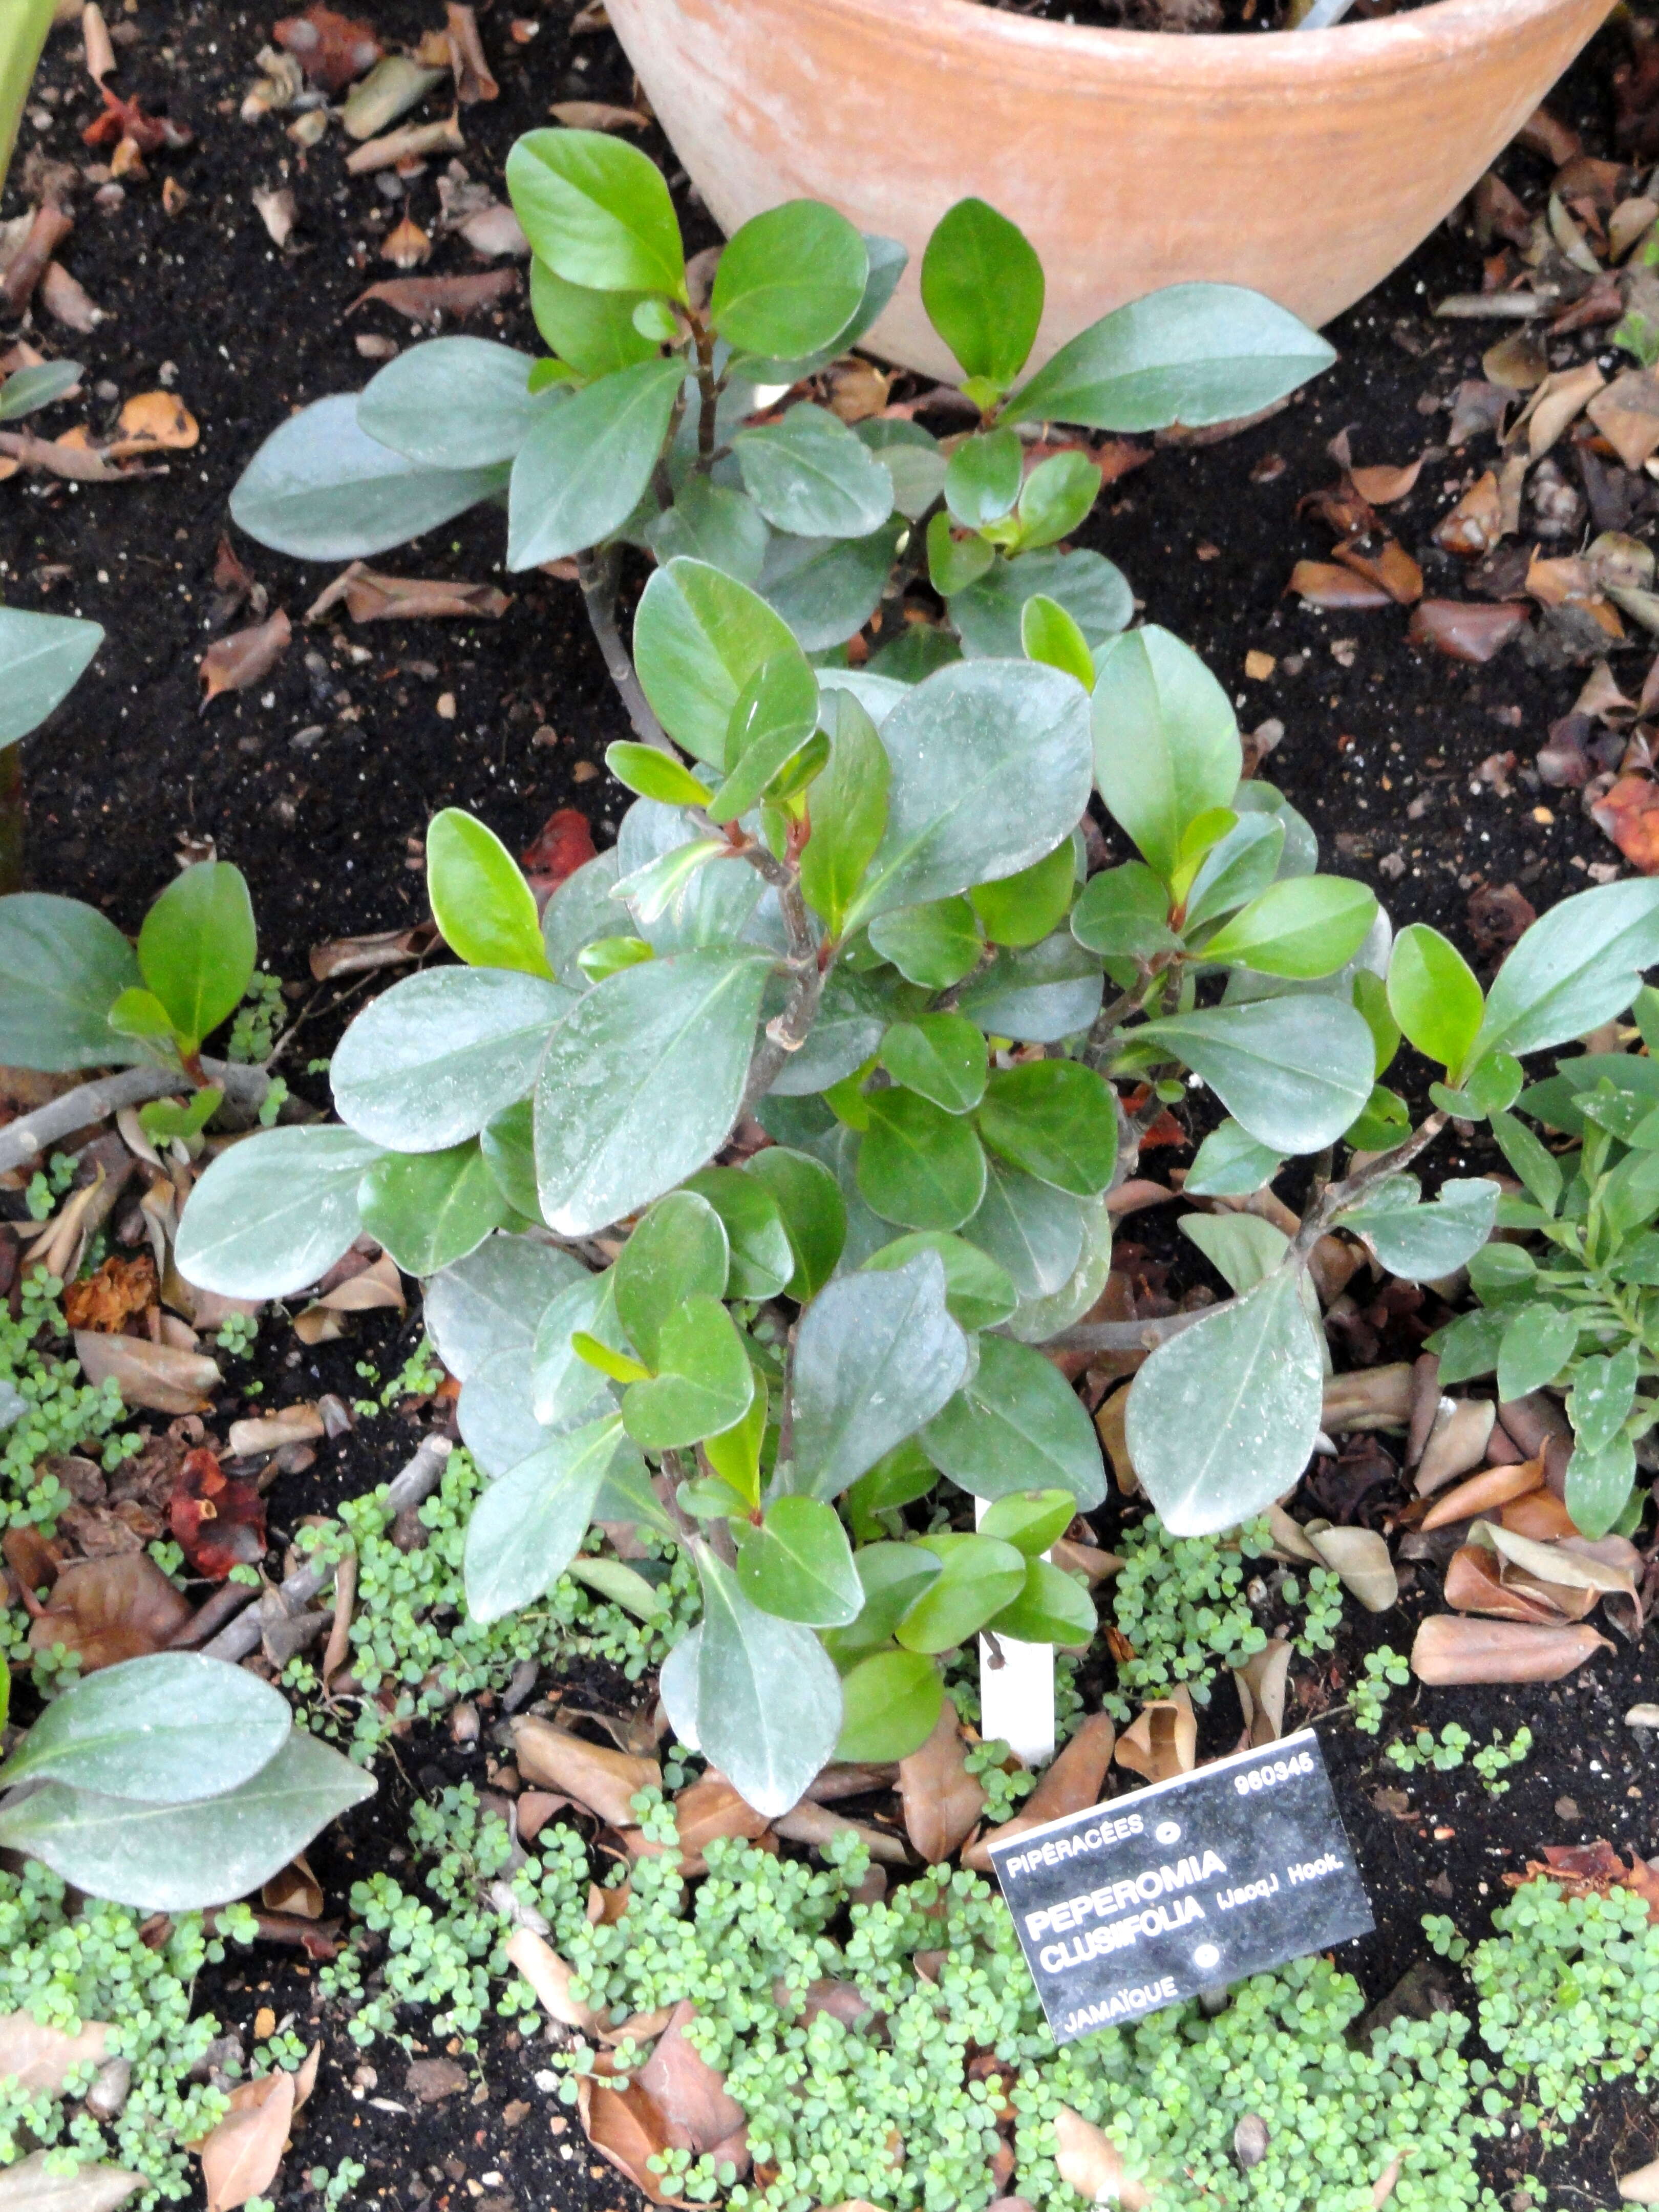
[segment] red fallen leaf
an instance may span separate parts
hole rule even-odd
[[[1486,663],[1528,625],[1526,609],[1511,604],[1488,605],[1452,600],[1425,599],[1414,609],[1407,633],[1413,642],[1431,644],[1453,659],[1473,664]]]
[[[143,154],[165,148],[178,150],[192,143],[193,132],[167,118],[146,116],[140,99],[125,99],[106,87],[100,87],[105,111],[82,131],[83,142],[89,146],[116,145],[124,138],[131,139]]]
[[[568,807],[557,809],[550,816],[520,858],[539,906],[574,872],[597,855],[588,820],[580,810]]]
[[[403,277],[373,284],[349,305],[347,314],[372,301],[380,301],[416,323],[429,324],[446,312],[463,320],[516,292],[520,281],[514,270],[507,269],[471,276]]]
[[[91,1275],[66,1285],[63,1300],[64,1316],[71,1328],[118,1334],[130,1317],[143,1312],[157,1300],[158,1291],[154,1261],[147,1252],[130,1260],[115,1255],[104,1261]]]
[[[264,623],[219,640],[207,648],[198,664],[198,674],[204,687],[204,708],[222,691],[245,690],[262,680],[273,668],[291,641],[291,625],[284,611],[279,609]]]
[[[169,1527],[194,1571],[212,1580],[223,1580],[234,1565],[254,1565],[263,1557],[267,1542],[264,1500],[253,1483],[224,1476],[215,1452],[203,1446],[189,1453],[179,1470],[168,1506]]]
[[[380,61],[383,50],[372,26],[349,19],[316,1],[301,15],[277,21],[272,33],[276,44],[294,56],[310,80],[326,92],[336,94]]]
[[[1592,819],[1637,870],[1646,876],[1659,873],[1659,786],[1643,775],[1621,776],[1591,809]]]
[[[145,1552],[134,1552],[62,1566],[46,1607],[24,1602],[33,1616],[29,1638],[32,1650],[40,1652],[57,1647],[79,1654],[82,1674],[137,1656],[150,1656],[166,1647],[191,1616],[191,1607]]]

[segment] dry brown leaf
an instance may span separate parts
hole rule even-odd
[[[216,1364],[209,1357],[127,1336],[112,1336],[85,1330],[75,1333],[76,1352],[87,1381],[94,1385],[113,1379],[125,1404],[176,1416],[207,1409],[209,1393],[223,1380]]]
[[[909,1865],[913,1856],[902,1838],[892,1832],[844,1816],[808,1798],[770,1824],[778,1838],[819,1847],[842,1835],[853,1835],[864,1841],[872,1859],[885,1864]]]
[[[204,706],[224,691],[240,691],[263,681],[281,658],[291,641],[291,626],[284,611],[278,609],[261,623],[214,641],[204,653],[198,664],[198,677],[204,688]]]
[[[149,2179],[108,2164],[84,2165],[70,2178],[47,2172],[46,2161],[58,2154],[40,2149],[0,2172],[0,2212],[116,2212],[138,2190],[152,2186]]]
[[[573,1969],[534,1929],[521,1926],[516,1929],[505,1947],[506,1956],[532,1989],[549,2017],[586,2033],[599,2026],[603,2016],[572,1994]]]
[[[384,932],[329,941],[311,949],[308,963],[314,980],[321,982],[335,976],[370,972],[423,958],[437,944],[435,924],[423,923],[409,929]]]
[[[1371,2192],[1372,2212],[1382,2212],[1382,2209],[1390,2199],[1401,2177],[1403,2167],[1404,2154],[1395,2154],[1373,2184]]]
[[[135,479],[161,471],[116,468],[86,442],[84,430],[78,437],[72,432],[56,441],[43,440],[31,432],[0,430],[0,454],[23,468],[38,471],[68,481],[114,483]]]
[[[346,309],[348,315],[369,302],[379,301],[416,324],[432,324],[445,313],[463,320],[515,294],[520,283],[516,271],[508,269],[468,276],[403,277],[379,283],[367,289]]]
[[[1350,470],[1351,480],[1362,498],[1373,506],[1388,506],[1404,499],[1415,486],[1425,462],[1420,455],[1415,461],[1399,466],[1382,465],[1354,467]]]
[[[350,1632],[354,1616],[357,1577],[357,1555],[349,1550],[338,1561],[334,1573],[332,1619],[319,1673],[325,1693],[330,1690],[333,1676],[344,1666],[352,1651]]]
[[[1143,2185],[1127,2174],[1119,2147],[1103,2130],[1064,2105],[1055,2113],[1054,2126],[1056,2164],[1062,2179],[1089,2203],[1121,2205],[1127,2212],[1145,2212],[1152,2201]]]
[[[1449,658],[1477,665],[1487,662],[1529,625],[1526,608],[1516,604],[1425,599],[1414,609],[1407,634],[1413,642],[1433,645]]]
[[[166,1648],[191,1615],[191,1606],[146,1553],[140,1551],[71,1563],[60,1570],[46,1606],[31,1622],[30,1647],[39,1652],[56,1647],[80,1654],[82,1674]]]
[[[1576,1534],[1576,1528],[1563,1502],[1547,1489],[1537,1490],[1502,1507],[1498,1516],[1505,1528],[1544,1541]]]
[[[147,1252],[131,1259],[112,1255],[91,1275],[65,1283],[62,1303],[65,1319],[72,1329],[88,1329],[104,1334],[118,1334],[129,1319],[143,1313],[157,1301],[158,1292],[154,1261]]]
[[[1413,1371],[1410,1363],[1398,1362],[1382,1366],[1358,1370],[1327,1379],[1322,1400],[1321,1427],[1332,1436],[1351,1430],[1401,1427],[1409,1419]]]
[[[520,1772],[528,1780],[563,1792],[618,1829],[632,1826],[635,1819],[629,1799],[644,1788],[661,1789],[661,1769],[656,1759],[632,1756],[592,1743],[535,1716],[515,1717],[511,1724]]]
[[[1091,1715],[1056,1756],[1039,1780],[1018,1815],[982,1836],[963,1855],[962,1864],[981,1874],[991,1871],[990,1850],[1036,1826],[1088,1808],[1099,1802],[1115,1742],[1115,1725],[1104,1713]]]
[[[650,118],[636,108],[625,107],[601,102],[577,100],[554,103],[549,112],[556,120],[568,128],[590,131],[610,131],[648,128]]]
[[[78,2068],[100,2066],[106,2057],[110,2026],[99,2022],[84,2023],[76,2034],[37,2021],[28,2011],[17,2010],[0,2017],[0,2080],[15,2076],[15,2087],[30,2094],[61,2094],[70,2073]]]
[[[1543,1462],[1540,1458],[1484,1469],[1456,1485],[1434,1505],[1419,1525],[1425,1532],[1494,1510],[1541,1487],[1544,1478]]]
[[[769,1825],[766,1818],[742,1798],[733,1784],[716,1770],[712,1769],[678,1794],[675,1802],[678,1845],[682,1856],[682,1870],[689,1875],[706,1871],[705,1848],[711,1841],[728,1838],[756,1842],[764,1836]]]
[[[1126,1426],[1128,1392],[1125,1388],[1107,1397],[1095,1413],[1094,1424],[1101,1443],[1109,1456],[1120,1493],[1133,1497],[1139,1490],[1139,1482],[1127,1445]]]
[[[622,2091],[589,2075],[578,2076],[578,2110],[592,2149],[638,2187],[651,2203],[660,2205],[678,2202],[665,2194],[662,2176],[653,2171],[647,2161],[671,2147],[665,2121],[651,2098],[635,2084]]]
[[[1659,379],[1651,369],[1633,369],[1624,372],[1590,401],[1587,411],[1590,419],[1627,469],[1637,470],[1659,448]]]
[[[229,2212],[266,2191],[279,2169],[295,2107],[296,2084],[294,2074],[281,2070],[234,2086],[229,2093],[230,2110],[195,2148],[201,2161],[208,2212]]]
[[[289,1864],[263,1883],[260,1900],[268,1911],[292,1913],[307,1921],[320,1919],[325,1904],[322,1888],[303,1853],[299,1853]]]
[[[473,7],[456,0],[447,0],[447,55],[454,79],[457,101],[464,106],[496,100],[500,88],[490,71],[483,52]]]
[[[94,332],[107,316],[94,301],[80,283],[55,259],[48,264],[40,280],[36,295],[55,321],[81,334]]]
[[[1251,1657],[1243,1668],[1232,1669],[1244,1717],[1246,1737],[1250,1747],[1260,1747],[1282,1736],[1291,1645],[1286,1639],[1274,1638]]]
[[[327,1291],[317,1303],[324,1310],[337,1313],[385,1310],[403,1310],[406,1304],[399,1271],[389,1255],[384,1255]]]
[[[291,188],[284,186],[280,188],[256,188],[252,194],[252,203],[272,242],[280,250],[289,243],[298,221],[297,202]]]
[[[310,80],[330,94],[337,94],[379,61],[382,49],[371,25],[350,19],[315,1],[302,15],[277,21],[271,33],[277,46],[294,57]]]
[[[828,371],[830,412],[849,424],[878,416],[887,404],[892,380],[870,362],[859,359],[839,363]]]
[[[1413,605],[1423,596],[1424,579],[1420,567],[1395,539],[1374,530],[1343,542],[1335,548],[1335,560],[1344,567],[1383,592],[1390,601],[1401,605]]]
[[[228,1451],[234,1458],[272,1453],[288,1444],[320,1438],[326,1433],[325,1420],[316,1404],[301,1401],[272,1414],[248,1418],[233,1423],[228,1434]]]
[[[1507,435],[1511,443],[1525,431],[1528,461],[1537,461],[1549,450],[1606,385],[1601,369],[1592,362],[1576,368],[1551,373],[1539,386]]]
[[[664,2118],[671,2144],[702,2154],[710,2152],[746,2127],[747,2116],[742,2106],[726,2091],[724,2075],[700,2056],[684,2033],[688,2023],[696,2016],[695,2005],[686,1999],[678,2004],[652,2056],[636,2075],[637,2084],[651,2098]]]
[[[160,390],[137,395],[122,405],[115,433],[104,448],[107,459],[122,459],[158,450],[189,450],[199,443],[199,425],[175,394]]]
[[[899,1786],[906,1830],[912,1845],[929,1867],[949,1860],[969,1836],[983,1811],[986,1793],[967,1770],[957,1709],[948,1694],[943,1700],[939,1720],[926,1743],[899,1763]]]
[[[1339,1574],[1346,1588],[1371,1613],[1385,1612],[1398,1601],[1398,1579],[1386,1540],[1379,1533],[1361,1528],[1322,1526],[1316,1522],[1307,1524],[1303,1532],[1326,1565]]]
[[[1481,556],[1497,544],[1504,532],[1504,518],[1498,477],[1489,470],[1478,479],[1441,520],[1433,532],[1435,541],[1444,550],[1469,558]]]
[[[1572,1673],[1598,1650],[1613,1648],[1607,1639],[1586,1626],[1548,1626],[1444,1614],[1425,1619],[1417,1632],[1411,1656],[1412,1668],[1419,1680],[1431,1686],[1551,1681]]]
[[[1485,1458],[1496,1420],[1496,1409],[1489,1400],[1453,1400],[1442,1398],[1437,1409],[1430,1437],[1416,1470],[1415,1483],[1419,1497],[1430,1497],[1448,1483],[1479,1467]]]
[[[315,623],[343,599],[351,619],[357,623],[382,618],[414,619],[454,617],[468,619],[499,619],[513,604],[511,598],[494,586],[433,579],[403,579],[374,571],[360,562],[355,562],[325,589],[306,612],[307,623]]]
[[[1490,1522],[1481,1522],[1471,1532],[1471,1542],[1490,1545],[1506,1562],[1552,1587],[1589,1591],[1596,1595],[1616,1594],[1636,1599],[1636,1581],[1629,1563],[1620,1557],[1604,1560],[1580,1540],[1578,1544],[1540,1542]]]
[[[1553,1600],[1548,1590],[1505,1578],[1493,1553],[1485,1546],[1466,1545],[1455,1553],[1447,1568],[1443,1589],[1444,1603],[1459,1612],[1544,1626],[1558,1625],[1565,1618],[1562,1607]],[[1591,1609],[1587,1603],[1579,1608],[1581,1614]]]
[[[380,248],[380,256],[402,270],[410,270],[424,265],[431,257],[433,244],[430,235],[406,214],[385,237]]]
[[[1633,250],[1659,218],[1659,202],[1643,196],[1635,196],[1620,202],[1610,212],[1607,225],[1608,257],[1614,262],[1621,261]]]
[[[1483,372],[1492,383],[1510,391],[1530,392],[1542,383],[1549,372],[1548,358],[1541,340],[1531,331],[1520,331],[1505,336],[1487,349],[1482,359]]]
[[[1121,1557],[1091,1545],[1061,1538],[1050,1549],[1049,1556],[1053,1563],[1068,1573],[1083,1575],[1091,1584],[1114,1577],[1122,1571],[1125,1562]]]
[[[1642,775],[1621,775],[1590,808],[1591,818],[1638,872],[1646,876],[1659,873],[1659,785]]]
[[[1316,609],[1347,611],[1377,608],[1392,604],[1390,592],[1349,566],[1304,559],[1296,562],[1286,589]]]
[[[1197,1729],[1190,1694],[1185,1685],[1177,1685],[1169,1698],[1148,1701],[1130,1727],[1119,1735],[1115,1752],[1116,1764],[1152,1781],[1163,1781],[1193,1771],[1196,1764]]]
[[[672,2015],[672,2007],[663,2006],[648,2012],[631,2014],[620,2022],[595,2031],[599,2043],[615,2047],[626,2041],[642,2046],[651,2042],[665,2027]]]

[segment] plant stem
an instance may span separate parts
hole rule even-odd
[[[54,0],[8,0],[0,9],[0,191],[3,189],[22,112],[54,14]]]
[[[23,860],[26,816],[21,741],[0,750],[0,896],[13,894],[23,889]]]
[[[604,550],[588,549],[577,555],[578,575],[591,628],[605,661],[606,671],[624,706],[636,736],[644,743],[678,757],[642,690],[616,622],[615,605],[620,562],[617,549]]]
[[[53,1141],[100,1121],[124,1107],[174,1094],[187,1087],[182,1071],[141,1065],[83,1085],[0,1129],[0,1172],[31,1166]],[[223,1089],[228,1104],[256,1111],[268,1094],[270,1079],[264,1067],[207,1060],[203,1067],[210,1081]]]

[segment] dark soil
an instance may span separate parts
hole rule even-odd
[[[16,603],[97,617],[108,642],[71,702],[27,747],[33,872],[39,887],[94,899],[131,931],[185,847],[209,840],[250,876],[267,962],[304,995],[309,949],[329,937],[409,925],[424,915],[418,842],[434,808],[468,805],[521,846],[556,805],[582,805],[604,846],[624,800],[596,763],[626,726],[583,624],[576,587],[538,574],[506,580],[515,602],[501,623],[302,627],[301,615],[329,575],[240,542],[240,556],[295,622],[295,641],[266,684],[199,712],[197,674],[229,489],[261,438],[295,405],[366,380],[357,335],[410,336],[383,306],[346,310],[388,268],[374,244],[398,211],[371,179],[347,179],[337,132],[301,155],[273,122],[245,125],[236,112],[270,21],[227,0],[181,7],[128,0],[120,85],[196,131],[109,216],[86,204],[65,259],[112,320],[62,347],[86,362],[100,424],[128,397],[167,383],[201,422],[202,442],[161,477],[84,489],[22,477],[1,493],[0,584]],[[1297,517],[1297,500],[1334,478],[1327,441],[1351,424],[1358,462],[1406,462],[1444,431],[1443,404],[1494,333],[1430,319],[1435,298],[1479,282],[1473,241],[1448,228],[1330,333],[1342,356],[1331,374],[1274,418],[1222,444],[1164,451],[1109,495],[1085,538],[1122,564],[1154,618],[1192,641],[1237,696],[1244,726],[1285,726],[1266,770],[1316,824],[1329,863],[1371,883],[1400,921],[1428,919],[1467,942],[1469,895],[1513,881],[1540,911],[1615,856],[1569,795],[1533,788],[1525,763],[1580,688],[1582,669],[1532,667],[1516,653],[1474,670],[1408,645],[1404,610],[1322,617],[1283,596],[1293,561],[1328,555],[1328,534]],[[1626,1852],[1656,1848],[1650,1759],[1621,1715],[1656,1692],[1652,1660],[1621,1643],[1567,1685],[1540,1690],[1397,1693],[1389,1718],[1459,1719],[1480,1744],[1528,1723],[1537,1744],[1504,1798],[1488,1798],[1469,1771],[1400,1778],[1374,1743],[1334,1719],[1321,1729],[1379,1926],[1350,1959],[1374,2000],[1420,1954],[1419,1915],[1444,1908],[1478,1936],[1510,1871],[1542,1844],[1605,1836]],[[310,2203],[305,2171],[351,2154],[370,2166],[356,2202],[491,2212],[636,2202],[533,2084],[541,2054],[513,2033],[491,2039],[477,2087],[428,2107],[404,2095],[404,2057],[384,2044],[362,2061],[338,2033],[285,2180],[284,2205]],[[501,10],[484,20],[501,99],[464,112],[469,168],[498,189],[507,146],[557,99],[630,100],[629,70],[609,34],[571,35],[564,12],[547,7],[532,42],[512,44]],[[409,1791],[485,1771],[485,1748],[459,1753],[446,1739],[410,1739],[383,1763],[381,1792],[313,1853],[334,1911],[352,1881],[402,1852]],[[1594,2203],[1659,2147],[1659,2124],[1638,2100],[1612,2091],[1550,2179]],[[387,1475],[413,1433],[395,1415],[363,1429],[272,1494],[276,1529]],[[311,2021],[313,1975],[288,1952],[204,1976],[201,2001],[246,2035],[261,2005]],[[352,1397],[365,1350],[393,1373],[413,1328],[405,1323],[297,1358],[261,1350],[266,1403],[330,1387]],[[45,69],[23,142],[74,161],[95,101],[61,36]],[[1306,1680],[1310,1712],[1339,1705],[1367,1647],[1405,1647],[1438,1581],[1422,1569],[1400,1613],[1345,1627],[1340,1653]],[[1428,531],[1471,474],[1462,456],[1433,462],[1390,523],[1425,565],[1431,593],[1459,588]],[[401,573],[492,578],[503,554],[500,517],[480,514],[390,559]],[[1599,143],[1612,41],[1580,64],[1556,104]],[[252,204],[254,187],[287,182],[300,208],[294,246],[279,253]],[[416,35],[435,11],[392,0],[368,11],[389,39]],[[1231,1749],[1238,1721],[1231,1688],[1220,1688],[1204,1726],[1206,1753]],[[713,236],[661,141],[646,138],[675,181],[693,247]],[[471,327],[534,345],[522,297]],[[1533,204],[1546,170],[1514,153],[1505,168]],[[412,185],[410,210],[429,225],[437,205],[431,171]],[[1505,2144],[1490,2178],[1508,2188],[1531,2150]],[[338,1030],[331,989],[315,1007],[317,1050]],[[159,181],[171,173],[190,196],[177,216],[162,212]],[[1503,752],[1520,757],[1502,792],[1478,771]],[[459,241],[444,242],[433,273],[472,267]],[[1596,351],[1595,335],[1562,342],[1562,360]],[[1264,680],[1245,674],[1250,652],[1274,659]],[[1641,681],[1629,655],[1613,665],[1630,691]]]

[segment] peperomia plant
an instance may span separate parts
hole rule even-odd
[[[88,1894],[159,1911],[194,1909],[240,1897],[276,1873],[331,1820],[374,1792],[374,1781],[340,1753],[295,1726],[285,1698],[253,1674],[203,1655],[165,1652],[108,1666],[64,1686],[0,1765],[0,1846],[29,1853]],[[0,1661],[0,1728],[3,1727],[9,1677]]]
[[[38,728],[67,696],[103,642],[102,628],[94,622],[0,606],[0,893],[15,891],[21,887],[25,823],[20,741]],[[0,385],[0,422],[15,419],[58,396],[80,376],[76,363],[49,363],[16,373]]]

